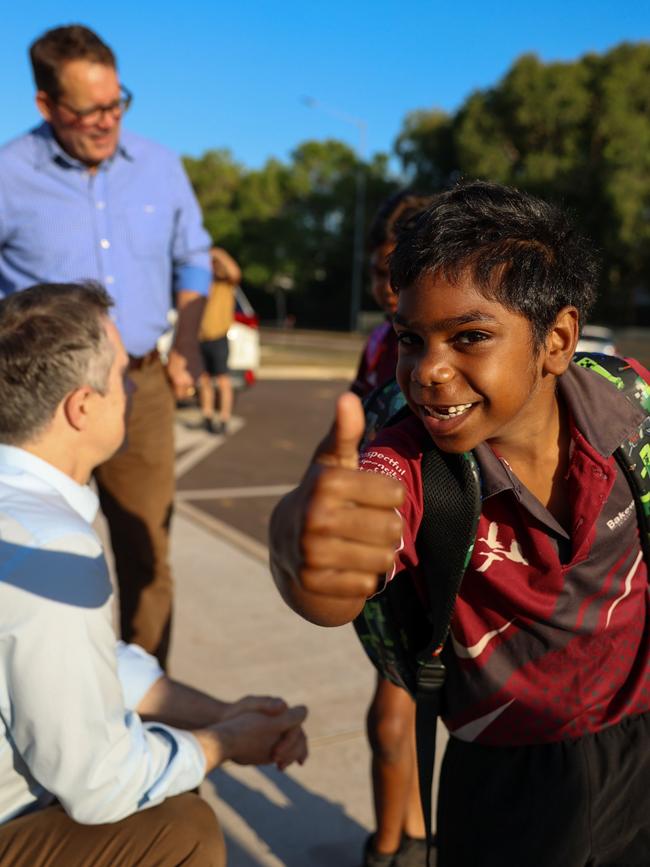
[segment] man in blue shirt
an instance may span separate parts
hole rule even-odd
[[[274,762],[281,768],[306,758],[306,744],[301,725],[307,711],[270,697],[249,697],[226,703],[165,677],[156,659],[137,647],[117,641],[112,624],[112,589],[101,545],[91,526],[98,500],[87,484],[94,467],[114,453],[123,440],[131,390],[128,356],[110,315],[111,299],[98,284],[37,285],[0,302],[0,660],[0,864],[15,867],[62,865],[173,867],[180,864],[217,867],[225,865],[224,841],[212,810],[192,791],[212,768],[229,759],[246,764]]]
[[[120,124],[133,96],[120,82],[113,52],[95,33],[79,25],[52,29],[32,44],[30,54],[37,89],[36,104],[45,122],[0,149],[0,296],[9,295],[37,282],[94,279],[103,284],[115,302],[113,320],[123,336],[136,389],[128,434],[128,447],[97,470],[101,505],[109,522],[119,582],[122,636],[155,654],[164,666],[168,648],[171,619],[172,581],[168,563],[168,537],[174,491],[173,398],[190,395],[202,367],[196,337],[210,280],[209,237],[202,225],[200,210],[178,157],[159,145],[123,130]],[[167,328],[167,313],[174,303],[179,313],[174,343],[165,368],[156,350],[157,340]]]

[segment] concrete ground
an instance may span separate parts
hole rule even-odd
[[[308,704],[310,714],[307,723],[311,754],[306,764],[281,773],[272,768],[247,768],[231,764],[211,774],[201,792],[216,809],[227,837],[231,867],[299,865],[354,867],[372,820],[368,778],[368,752],[363,731],[364,712],[371,694],[374,676],[350,628],[327,630],[310,625],[292,613],[282,602],[263,564],[184,517],[178,517],[174,530],[173,563],[177,581],[177,615],[171,667],[174,676],[222,697],[234,699],[245,693],[279,694],[289,702]]]

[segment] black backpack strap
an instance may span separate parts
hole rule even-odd
[[[430,663],[422,667],[418,680],[418,690],[416,696],[416,745],[417,767],[421,807],[424,820],[427,846],[426,867],[430,867],[431,850],[433,845],[432,828],[432,800],[433,776],[436,754],[437,722],[441,712],[442,689],[446,672],[442,661],[438,657]]]
[[[423,516],[417,539],[418,554],[426,584],[431,625],[431,633],[427,647],[418,654],[419,669],[417,675],[416,706],[416,749],[421,803],[427,836],[427,863],[429,858],[432,841],[432,788],[436,749],[437,720],[442,708],[442,692],[446,671],[440,655],[448,635],[458,592],[472,553],[481,511],[481,489],[478,465],[472,453],[450,454],[441,452],[432,444],[422,458]]]

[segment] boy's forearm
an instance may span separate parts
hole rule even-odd
[[[365,603],[365,598],[342,599],[309,592],[302,589],[296,581],[292,581],[275,563],[271,555],[271,571],[282,598],[289,607],[303,618],[316,625],[327,627],[339,626],[352,622],[361,611]]]

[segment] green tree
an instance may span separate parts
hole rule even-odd
[[[570,207],[602,251],[604,266],[599,314],[622,321],[634,321],[633,296],[636,287],[649,284],[650,263],[650,43],[624,44],[603,55],[590,54],[573,63],[543,63],[535,55],[525,55],[517,60],[502,80],[494,87],[473,92],[454,115],[422,111],[408,115],[395,147],[406,172],[417,183],[439,188],[459,176],[484,178],[510,184]]]
[[[204,213],[206,225],[215,241],[228,249],[241,263],[244,281],[253,301],[265,318],[274,317],[276,295],[288,286],[294,287],[288,295],[288,307],[302,325],[347,328],[349,316],[357,171],[364,171],[366,186],[366,225],[381,200],[395,188],[395,181],[390,179],[387,155],[378,154],[369,163],[360,163],[353,149],[339,140],[305,141],[293,151],[287,164],[272,158],[261,169],[248,171],[238,165],[227,151],[211,150],[198,159],[185,159],[186,166]]]
[[[238,247],[240,235],[240,222],[237,210],[233,205],[245,172],[244,168],[236,162],[227,149],[209,150],[199,158],[185,157],[183,162],[203,211],[205,225],[213,240],[223,246],[233,250]]]

